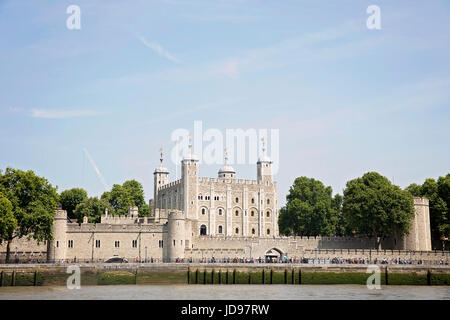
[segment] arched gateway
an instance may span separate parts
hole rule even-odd
[[[283,258],[284,254],[283,253],[280,249],[276,248],[271,248],[273,249],[270,249],[265,252],[265,261],[268,262],[273,262],[281,258]]]

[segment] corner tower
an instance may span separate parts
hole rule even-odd
[[[183,160],[182,161],[181,176],[183,187],[183,193],[184,197],[183,202],[183,206],[184,214],[186,218],[193,219],[197,218],[197,211],[198,203],[197,199],[198,189],[198,160],[197,156],[192,153],[192,146],[191,135],[188,136],[189,142],[188,151]]]
[[[262,153],[258,160],[257,165],[257,179],[258,183],[262,183],[264,184],[268,183],[272,183],[272,162],[270,158],[266,155],[266,150],[264,138],[261,139],[262,143]]]
[[[67,223],[67,213],[65,209],[64,211],[60,205],[55,212],[52,229],[53,239],[47,242],[47,262],[58,261],[64,260],[66,257],[66,249],[67,245],[66,241]]]
[[[168,178],[169,172],[167,168],[163,166],[163,152],[162,148],[159,150],[160,154],[160,165],[155,169],[154,174],[154,193],[153,210],[153,214],[156,218],[156,208],[160,207],[159,199],[158,198],[159,188],[163,186],[164,185],[168,184]]]

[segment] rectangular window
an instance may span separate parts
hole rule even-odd
[[[163,240],[159,240],[159,248],[163,248]]]
[[[69,248],[73,248],[73,240],[68,240],[68,246]]]
[[[119,248],[120,246],[120,241],[115,241],[115,248]]]
[[[56,246],[58,249],[59,245],[59,241],[56,241]]]
[[[100,248],[100,240],[96,240],[95,244],[96,248]]]
[[[132,240],[132,246],[133,248],[137,248],[137,240]]]

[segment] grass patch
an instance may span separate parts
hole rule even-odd
[[[431,277],[430,282],[431,285],[450,285],[450,274],[436,273],[431,273]]]
[[[391,285],[427,285],[427,275],[426,273],[422,274],[419,274],[414,272],[410,272],[408,273],[389,273],[388,276],[388,284]]]
[[[138,273],[136,279],[136,284],[187,284],[187,276],[186,272],[153,272],[151,273]],[[191,281],[196,281],[195,280],[195,275],[194,271],[191,275]],[[196,283],[192,282],[190,283]]]
[[[98,277],[98,285],[116,285],[135,284],[136,282],[136,278],[134,273],[126,272],[103,272],[105,273],[100,273]]]
[[[361,273],[350,273],[320,272],[307,272],[303,271],[301,277],[301,283],[304,284],[366,284],[368,278],[371,274]],[[384,284],[384,276],[385,275],[381,274],[381,283]]]

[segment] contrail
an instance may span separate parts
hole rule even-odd
[[[105,189],[105,191],[109,191],[109,187],[106,183],[102,175],[96,165],[93,159],[86,148],[83,148],[84,151],[86,155],[94,169],[97,175],[101,181]]]

